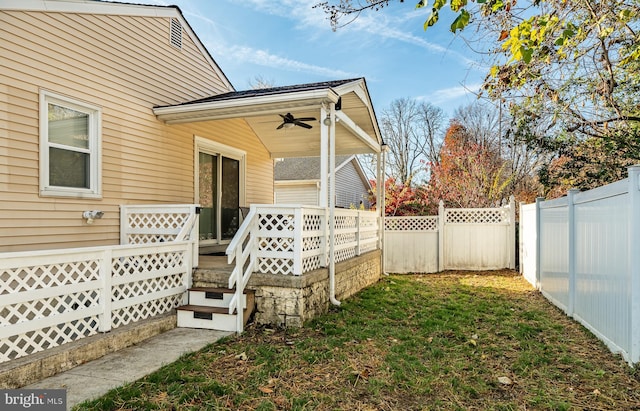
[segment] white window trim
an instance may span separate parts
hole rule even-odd
[[[93,199],[102,199],[101,153],[102,129],[101,123],[102,111],[101,107],[45,90],[40,90],[40,107],[39,108],[40,147],[39,152],[40,165],[39,182],[41,196],[86,198]],[[50,145],[48,135],[48,103],[52,103],[85,113],[89,115],[89,126],[90,184],[89,189],[70,187],[50,186],[49,181],[49,149]]]
[[[195,141],[194,164],[194,194],[195,192],[194,201],[197,205],[199,201],[199,152],[203,152],[214,155],[219,155],[239,161],[240,171],[239,181],[240,187],[239,197],[240,206],[246,206],[246,152],[242,150],[213,141],[202,137],[194,136]]]

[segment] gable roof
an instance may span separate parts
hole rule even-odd
[[[296,158],[287,158],[277,161],[274,168],[274,178],[276,181],[291,180],[320,180],[320,157],[298,157]],[[336,156],[336,170],[345,163],[349,161],[354,156],[344,155],[342,156]]]
[[[280,95],[301,92],[308,92],[327,89],[331,89],[340,86],[356,81],[363,80],[362,78],[354,78],[352,79],[339,80],[311,83],[276,87],[256,89],[252,89],[240,91],[233,91],[212,96],[171,106],[172,107],[183,105],[187,105],[203,103],[209,103],[239,99]],[[168,106],[159,106],[155,108],[170,107]]]
[[[320,155],[320,137],[316,131],[324,125],[320,118],[332,104],[340,107],[335,109],[336,121],[340,126],[336,128],[336,153],[341,155],[379,152],[383,143],[382,138],[366,83],[364,78],[348,79],[253,90],[237,91],[215,95],[184,103],[165,106],[156,106],[153,110],[157,118],[169,124],[175,124],[236,118],[244,119],[268,150],[273,158],[315,156]],[[311,117],[316,119],[315,127],[311,130],[298,127],[281,130],[277,128],[284,114],[291,114],[295,117]]]
[[[111,15],[130,16],[175,18],[179,20],[184,30],[208,62],[213,70],[225,84],[230,91],[236,90],[189,24],[179,7],[174,5],[165,6],[95,0],[0,0],[0,10],[21,11],[32,11],[52,13],[66,13]]]

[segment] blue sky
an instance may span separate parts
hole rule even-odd
[[[461,39],[449,32],[450,16],[442,15],[440,23],[426,31],[421,28],[430,11],[414,9],[416,1],[393,2],[381,12],[370,12],[362,14],[354,21],[334,33],[322,10],[311,8],[318,0],[136,0],[141,3],[163,5],[175,4],[179,6],[189,23],[237,90],[249,89],[258,76],[277,86],[359,77],[365,77],[378,118],[394,99],[405,97],[429,102],[441,108],[450,116],[457,107],[473,102],[475,98],[469,91],[477,91],[487,71]]]

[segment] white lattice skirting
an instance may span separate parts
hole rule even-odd
[[[181,304],[190,279],[192,243],[188,241],[152,245],[134,245],[37,252],[5,253],[0,261],[0,363],[38,352],[169,311]]]

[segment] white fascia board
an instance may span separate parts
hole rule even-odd
[[[351,155],[351,156],[340,164],[336,166],[335,170],[336,172],[347,165],[348,164],[355,158],[355,155]]]
[[[259,96],[190,104],[186,104],[154,108],[153,111],[157,118],[170,124],[218,119],[255,116],[278,113],[285,109],[315,109],[324,102],[337,102],[339,97],[335,92],[329,89],[286,93],[274,95]]]
[[[55,12],[122,15],[154,17],[178,17],[177,9],[173,7],[164,7],[106,2],[102,2],[90,0],[77,0],[73,1],[51,0],[0,0],[0,9],[4,10],[27,11]]]
[[[337,123],[346,129],[359,138],[367,145],[376,153],[381,152],[381,147],[379,142],[375,140],[365,132],[352,120],[345,114],[341,111],[336,111],[336,116],[340,121]]]

